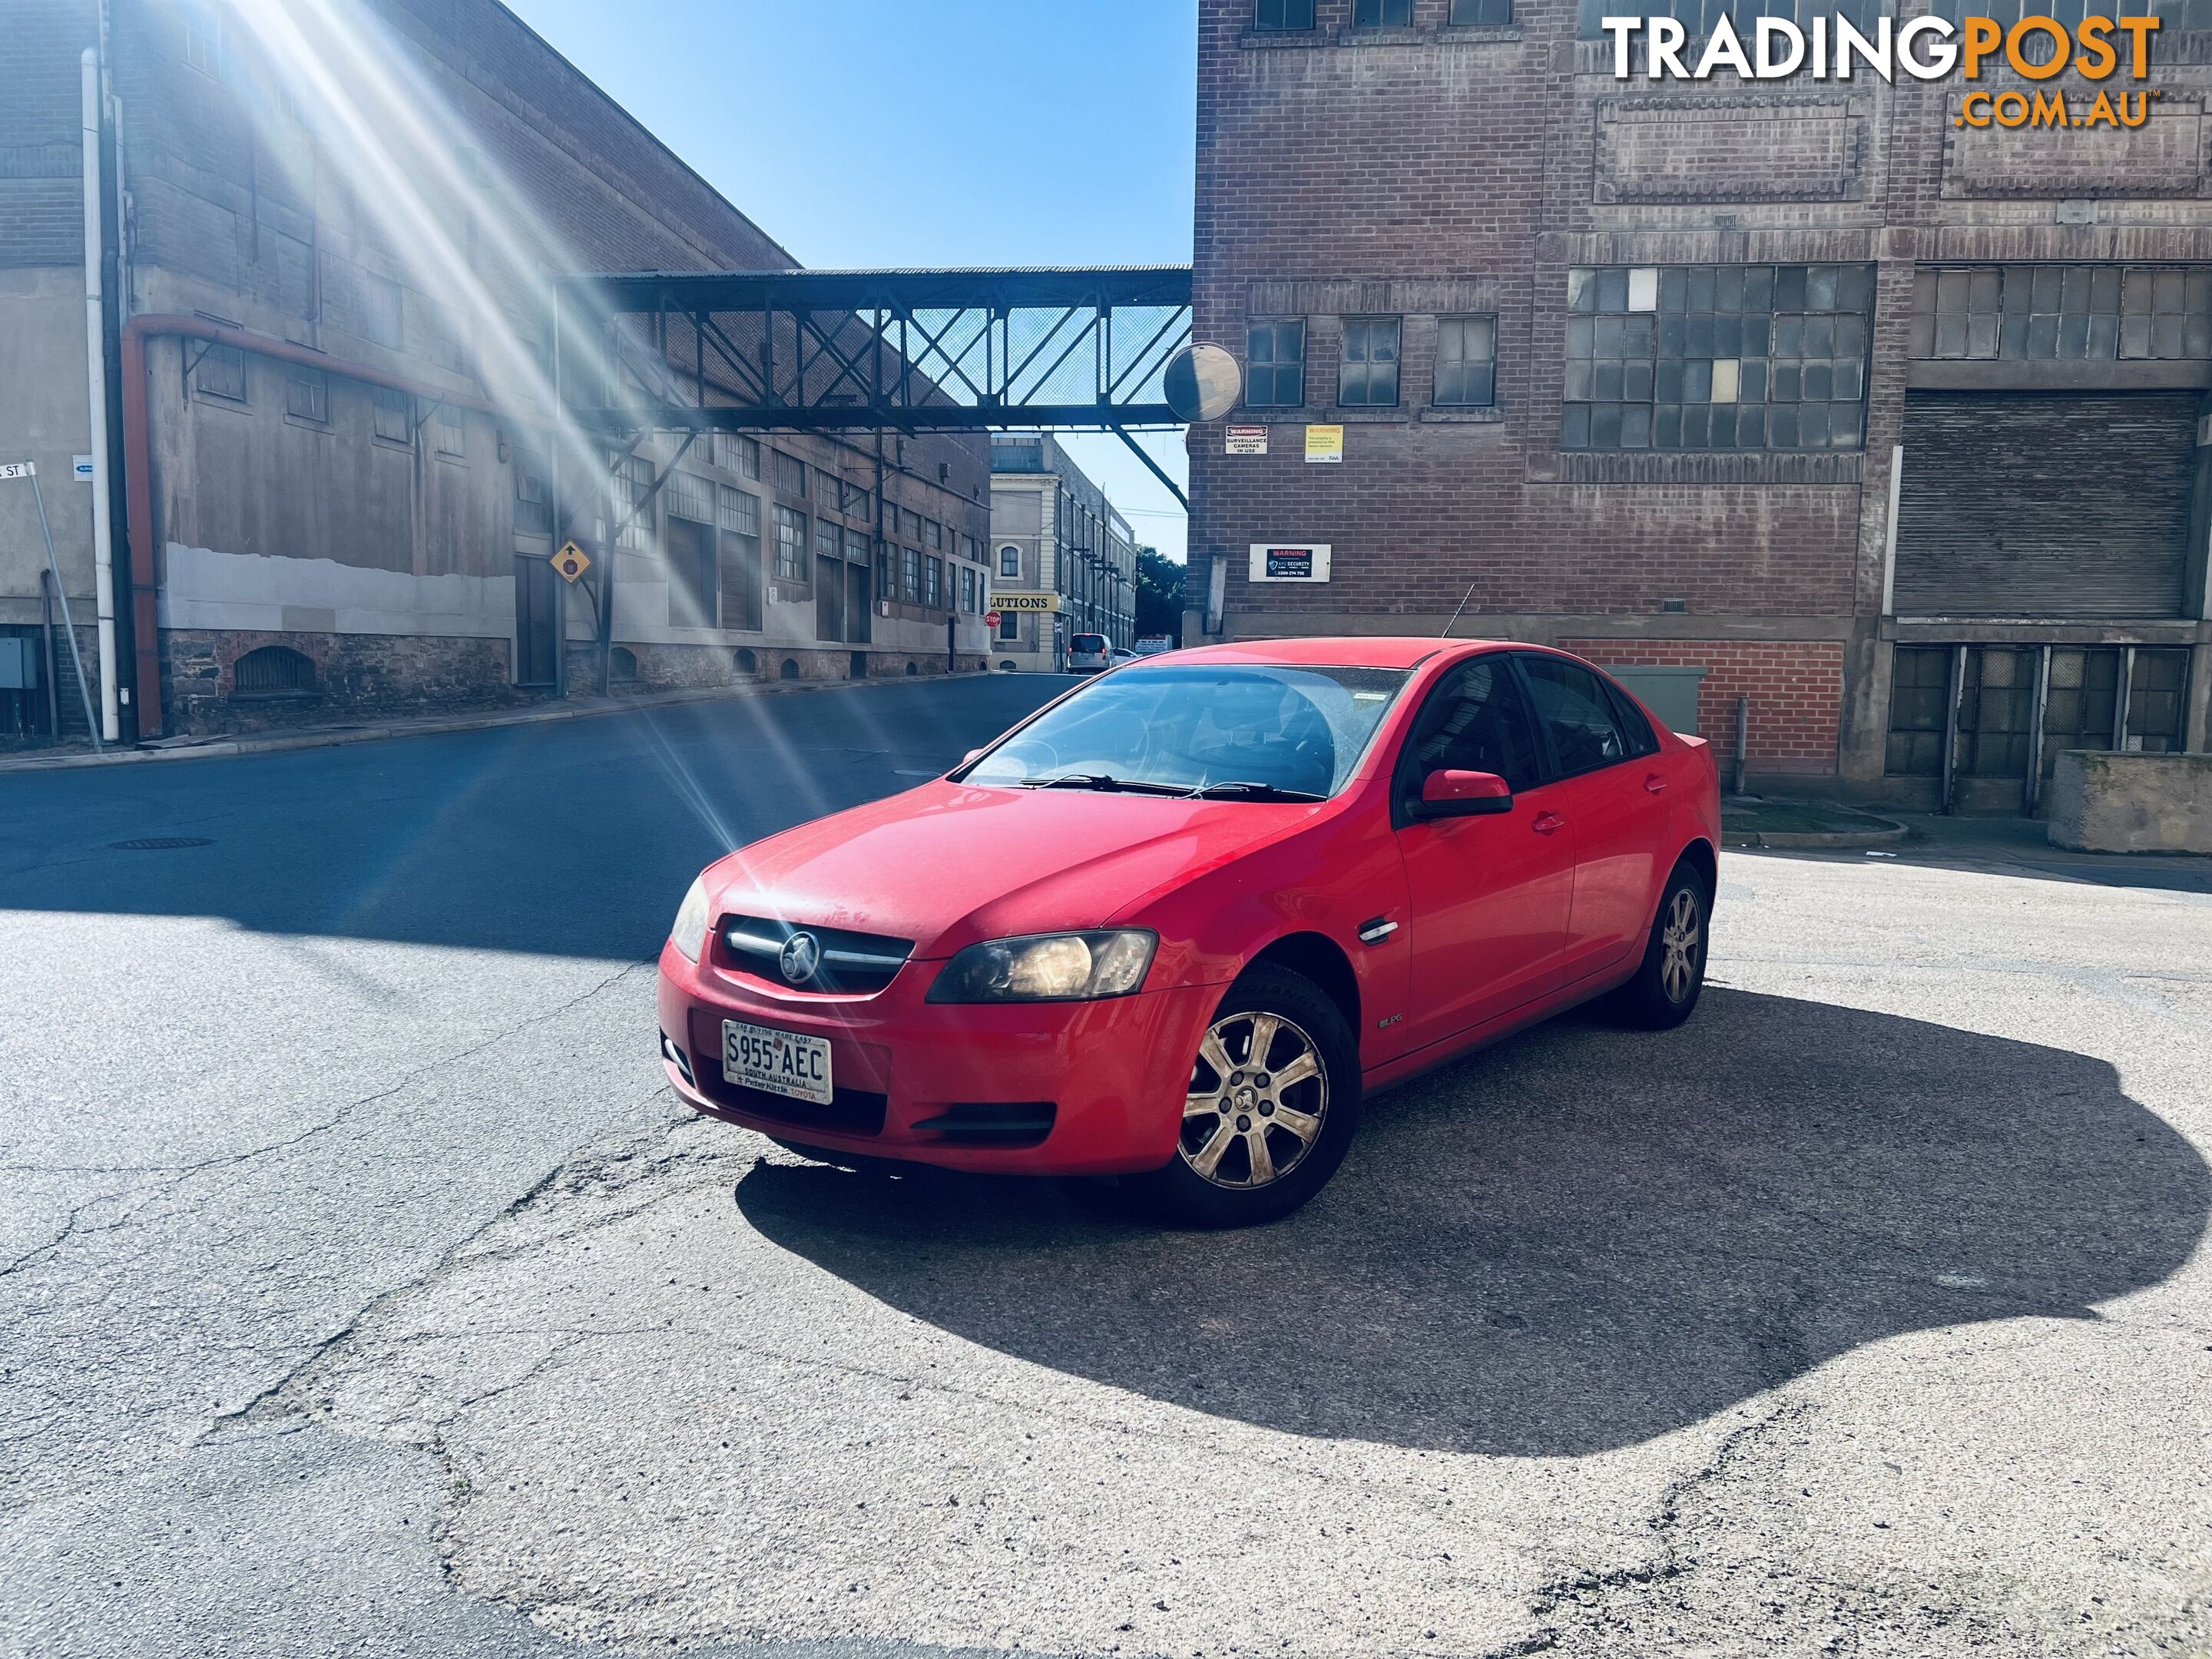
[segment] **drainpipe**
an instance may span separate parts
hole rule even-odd
[[[88,47],[81,55],[82,156],[86,318],[89,396],[94,547],[96,588],[98,675],[100,684],[100,718],[103,741],[118,742],[120,735],[112,514],[108,477],[107,368],[105,347],[104,248],[100,174],[100,76],[98,51]]]
[[[130,569],[137,732],[141,739],[160,737],[163,730],[157,629],[155,545],[146,340],[155,336],[200,339],[482,413],[515,421],[514,411],[372,366],[334,357],[314,349],[193,316],[150,313],[129,319],[120,331],[127,544]]]

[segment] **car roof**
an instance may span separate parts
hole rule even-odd
[[[1354,666],[1411,669],[1443,652],[1460,656],[1498,646],[1502,641],[1429,636],[1352,635],[1304,637],[1249,641],[1202,647],[1177,653],[1179,659],[1255,665]]]

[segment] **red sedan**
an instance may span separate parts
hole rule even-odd
[[[1702,988],[1720,823],[1717,768],[1704,742],[1669,732],[1626,690],[1580,659],[1532,646],[1413,638],[1340,638],[1213,647],[1117,668],[1056,700],[939,781],[752,843],[707,869],[687,893],[660,961],[661,1054],[669,1079],[691,1105],[818,1155],[899,1158],[975,1170],[1133,1176],[1158,1209],[1188,1224],[1236,1226],[1278,1218],[1312,1196],[1345,1158],[1364,1096],[1603,993],[1637,1024],[1668,1027],[1688,1017]]]

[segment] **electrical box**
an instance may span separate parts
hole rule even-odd
[[[19,636],[0,636],[0,690],[25,690],[36,689],[38,657],[35,641]]]

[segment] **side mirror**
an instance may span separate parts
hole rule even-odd
[[[1497,775],[1476,771],[1443,769],[1430,772],[1424,780],[1420,796],[1412,815],[1420,820],[1507,813],[1514,807],[1514,797],[1508,781]]]

